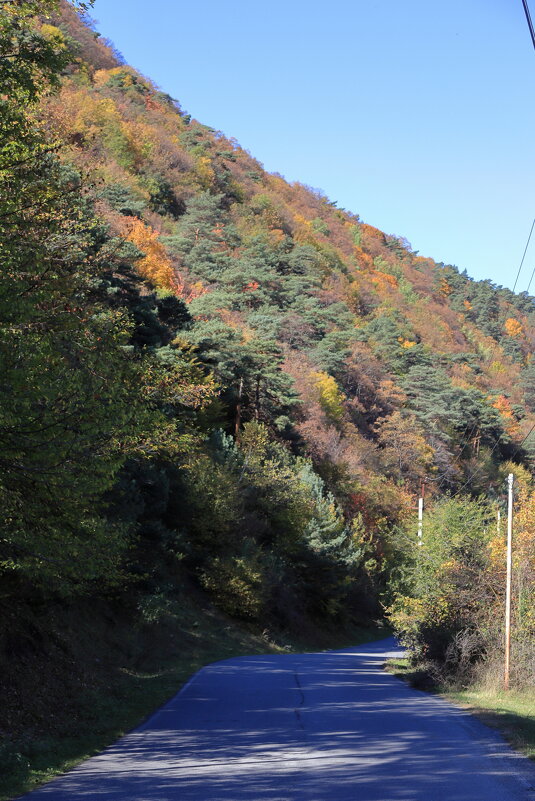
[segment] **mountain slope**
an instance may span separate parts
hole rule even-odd
[[[383,617],[387,607],[414,642],[442,657],[458,631],[481,631],[477,656],[500,638],[494,622],[501,602],[501,538],[492,536],[507,473],[513,471],[523,498],[522,537],[518,552],[522,646],[533,634],[533,519],[535,504],[530,475],[535,402],[533,299],[460,274],[455,268],[417,255],[406,241],[373,228],[317,191],[269,173],[234,141],[190,118],[179,104],[130,67],[69,4],[30,0],[1,11],[3,44],[16,47],[14,63],[2,62],[1,231],[6,267],[0,278],[2,384],[0,432],[4,443],[0,489],[5,517],[0,549],[0,576],[6,609],[1,636],[3,677],[13,702],[21,660],[35,669],[53,653],[59,639],[76,672],[77,649],[46,620],[49,608],[93,598],[141,631],[169,618],[188,588],[252,630],[296,631],[354,625]],[[426,540],[416,549],[416,502],[426,484]]]

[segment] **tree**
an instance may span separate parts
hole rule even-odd
[[[133,326],[124,309],[105,302],[101,293],[103,276],[120,268],[134,254],[120,241],[113,242],[105,226],[95,218],[89,201],[82,193],[80,176],[74,169],[61,163],[24,107],[57,83],[66,55],[55,34],[39,32],[35,12],[55,8],[55,3],[18,3],[0,11],[0,37],[9,44],[6,59],[0,60],[1,97],[0,134],[0,237],[2,244],[2,270],[0,274],[0,436],[3,445],[0,463],[0,492],[4,522],[0,548],[0,565],[4,574],[67,594],[89,584],[115,584],[123,579],[124,555],[129,545],[128,530],[105,517],[105,499],[123,462],[132,454],[157,450],[160,438],[171,448],[174,431],[157,407],[162,390],[162,370],[156,380],[150,365],[132,357],[128,345]],[[175,370],[174,393],[179,389]]]
[[[177,286],[177,280],[174,273],[171,261],[168,256],[165,249],[159,240],[159,234],[136,217],[125,218],[123,225],[123,231],[127,240],[135,245],[143,255],[137,262],[137,268],[140,274],[157,287],[171,289]]]
[[[425,439],[425,431],[412,416],[396,411],[387,417],[379,418],[375,426],[379,442],[382,447],[382,459],[387,471],[399,480],[408,479],[414,486],[423,479],[433,464],[434,451]]]
[[[412,591],[410,595],[399,595],[390,611],[391,619],[414,658],[428,660],[448,669],[454,674],[469,671],[484,654],[486,644],[483,623],[496,597],[487,573],[490,555],[489,547],[493,517],[491,507],[485,502],[458,497],[442,499],[426,513],[425,533],[421,545],[417,547],[412,534],[413,545],[408,557],[412,566]],[[461,633],[473,633],[468,654],[454,647]]]
[[[275,342],[258,338],[246,339],[240,331],[215,318],[204,322],[199,322],[188,335],[188,340],[197,346],[200,359],[211,369],[223,388],[223,399],[233,415],[232,431],[238,436],[243,422],[254,420],[260,422],[280,424],[283,429],[288,422],[286,415],[298,400],[291,379],[282,369],[282,354]]]

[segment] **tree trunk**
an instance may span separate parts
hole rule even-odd
[[[258,376],[256,380],[255,397],[255,419],[258,423],[259,418],[259,414],[260,392],[260,377]]]
[[[243,393],[243,377],[240,378],[238,393],[238,399],[236,407],[234,433],[236,441],[238,441],[241,424],[242,397]]]

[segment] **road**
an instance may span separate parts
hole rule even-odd
[[[98,756],[92,758],[64,776],[25,796],[30,801],[69,801],[89,799],[97,801],[529,801],[535,798],[535,780],[530,762],[508,750],[499,737],[469,715],[441,700],[410,688],[381,669],[385,658],[398,653],[393,639],[378,643],[323,653],[256,656],[231,659],[202,668],[180,692],[145,723]]]

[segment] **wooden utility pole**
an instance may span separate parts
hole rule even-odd
[[[512,566],[512,533],[513,511],[513,486],[514,476],[511,472],[508,476],[508,516],[507,539],[506,578],[506,598],[505,621],[505,654],[504,677],[504,689],[509,690],[510,668],[510,651],[511,629],[511,588]]]

